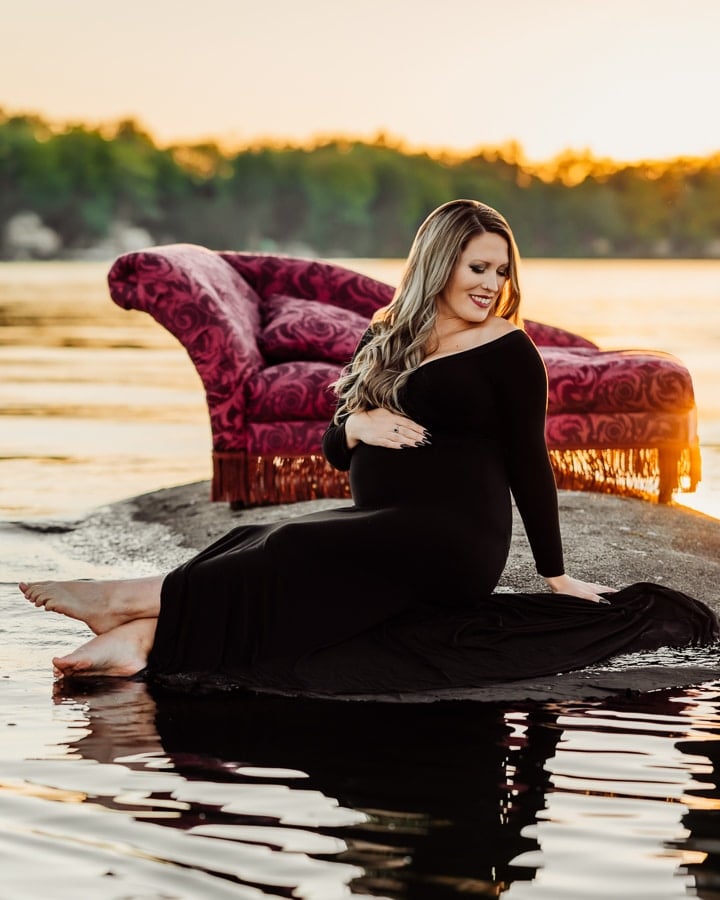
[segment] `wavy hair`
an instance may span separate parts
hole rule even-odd
[[[473,237],[488,232],[500,235],[507,242],[509,259],[508,276],[497,303],[495,314],[517,323],[521,296],[518,278],[519,254],[510,226],[500,213],[480,201],[460,199],[443,204],[432,212],[421,225],[412,244],[401,280],[389,305],[375,314],[371,324],[371,336],[332,386],[339,398],[334,421],[339,422],[350,413],[382,407],[404,414],[399,398],[402,388],[410,374],[433,349],[437,312],[436,299],[446,288],[461,254]]]

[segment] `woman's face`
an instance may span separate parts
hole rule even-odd
[[[476,235],[470,240],[458,259],[448,283],[437,299],[438,317],[442,319],[460,319],[466,322],[476,324],[482,323],[492,314],[509,274],[509,249],[505,238],[495,233],[487,232]]]

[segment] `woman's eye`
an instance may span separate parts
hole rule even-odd
[[[485,270],[485,266],[471,265],[470,268],[475,274],[482,274]]]

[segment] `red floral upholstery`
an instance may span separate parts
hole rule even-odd
[[[320,439],[335,405],[329,385],[336,378],[375,310],[391,301],[394,288],[347,269],[321,262],[277,255],[211,251],[195,245],[175,244],[122,255],[114,263],[108,275],[111,296],[121,307],[146,310],[186,347],[205,385],[211,424],[214,466],[212,499],[251,504],[348,495],[347,476],[331,469],[320,456]],[[604,352],[582,336],[542,323],[527,321],[523,324],[545,359],[549,374],[548,441],[559,486],[657,495],[665,501],[682,478],[684,488],[692,490],[700,474],[691,376],[679,360],[664,353],[632,350]]]
[[[335,409],[335,398],[328,385],[337,378],[341,366],[323,362],[307,361],[294,361],[268,367],[256,373],[255,377],[246,384],[246,410],[248,418],[254,422],[282,422],[294,420],[317,420],[329,422]]]
[[[643,351],[603,351],[571,348],[539,347],[549,374],[549,401],[548,410],[551,415],[572,412],[615,412],[690,411],[694,406],[693,387],[687,371],[678,360],[669,355]]]
[[[263,306],[263,326],[258,338],[259,347],[266,360],[323,360],[344,364],[352,355],[356,346],[367,327],[368,318],[356,312],[342,309],[331,304],[274,294]]]

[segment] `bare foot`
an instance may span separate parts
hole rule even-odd
[[[26,598],[36,606],[85,622],[96,635],[103,634],[127,622],[140,618],[157,618],[160,608],[160,592],[164,576],[108,581],[50,581],[26,583],[21,581],[19,588]]]
[[[53,658],[54,673],[59,678],[101,676],[127,677],[135,674],[146,666],[149,652],[153,642],[157,619],[144,618],[126,623],[93,638],[73,652],[63,657]]]

